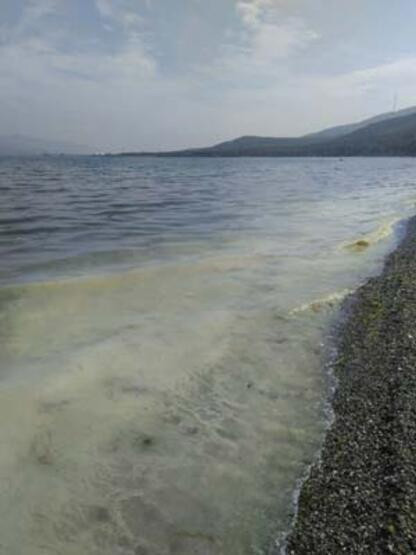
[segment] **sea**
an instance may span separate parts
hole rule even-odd
[[[316,459],[331,417],[328,405],[333,385],[331,374],[335,329],[340,318],[342,300],[382,267],[385,255],[395,247],[416,205],[416,159],[407,158],[248,158],[45,157],[0,159],[0,554],[8,555],[268,555],[280,552],[295,512],[297,492],[310,464]]]

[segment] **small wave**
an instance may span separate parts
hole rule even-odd
[[[408,207],[414,208],[416,205],[416,198],[413,194],[412,196],[410,196],[406,199],[404,199],[403,204],[403,206]]]
[[[373,231],[351,242],[345,243],[342,246],[343,249],[348,251],[353,252],[359,253],[364,251],[371,246],[385,239],[393,234],[395,226],[401,220],[400,216],[390,220],[382,223],[380,226]]]
[[[319,313],[324,309],[333,307],[333,306],[343,300],[346,296],[353,291],[349,289],[343,289],[343,290],[331,293],[322,297],[315,299],[309,303],[305,303],[293,309],[288,313],[291,315],[295,315],[299,313],[310,311],[315,313]]]

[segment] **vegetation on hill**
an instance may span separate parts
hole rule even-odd
[[[152,153],[122,153],[123,156],[149,155],[191,157],[195,156],[212,157],[265,156],[273,157],[298,156],[416,156],[416,106],[394,113],[390,112],[353,124],[335,127],[297,138],[282,138],[245,136],[215,145],[211,147],[168,152]]]

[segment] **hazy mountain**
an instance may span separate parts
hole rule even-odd
[[[329,139],[344,136],[357,130],[372,124],[399,117],[416,113],[416,106],[393,112],[384,113],[361,121],[357,123],[342,125],[325,129],[321,131],[305,135],[304,138],[321,139]]]
[[[355,124],[327,129],[321,132],[296,138],[279,138],[246,136],[205,148],[162,153],[157,154],[163,156],[385,156],[416,155],[416,107],[393,113],[383,114]]]
[[[388,119],[384,119],[358,129],[346,135],[327,141],[304,147],[305,154],[355,156],[416,156],[416,110],[408,115]]]
[[[92,150],[86,146],[73,144],[68,142],[56,141],[50,141],[33,137],[18,135],[13,135],[9,136],[0,136],[0,155],[5,156],[32,156],[46,154],[83,154],[92,152]]]
[[[228,157],[247,156],[397,156],[416,156],[416,106],[399,111],[386,113],[351,124],[338,126],[295,138],[287,137],[274,137],[244,136],[209,147],[189,149],[177,151],[145,153],[127,152],[119,154],[119,156],[140,156],[149,155],[166,157],[171,156],[220,156]]]

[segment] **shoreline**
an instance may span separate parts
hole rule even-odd
[[[381,274],[370,279],[344,301],[344,318],[338,334],[336,359],[333,364],[333,373],[338,385],[332,400],[334,420],[327,432],[318,461],[312,464],[307,478],[301,488],[297,506],[297,514],[284,549],[287,555],[351,553],[395,554],[416,553],[416,276],[416,216],[408,221],[404,236],[395,250],[387,257]]]

